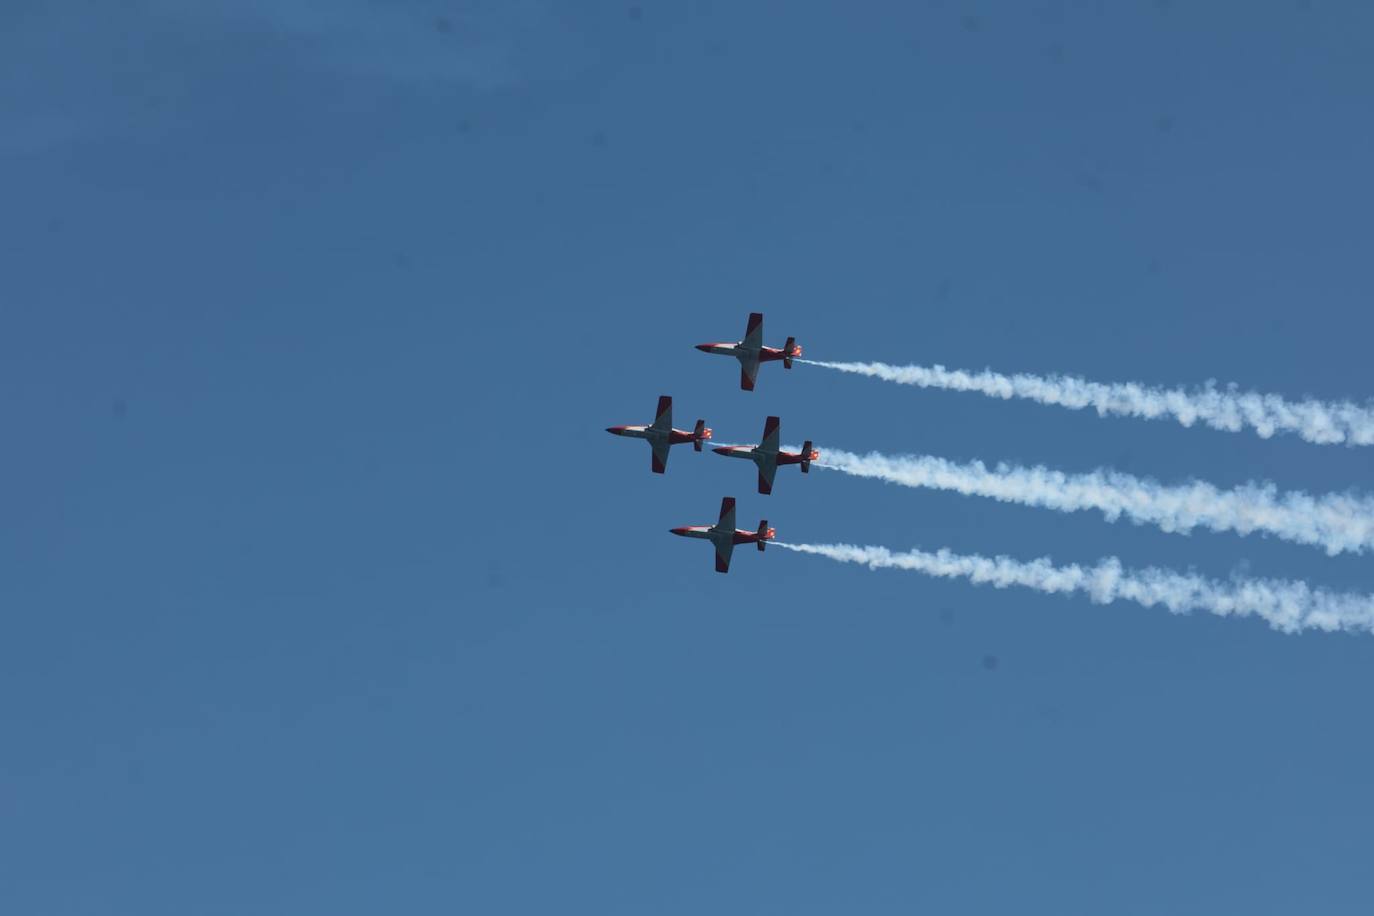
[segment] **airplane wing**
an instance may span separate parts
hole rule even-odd
[[[757,354],[750,356],[742,355],[738,357],[741,365],[741,371],[740,386],[742,390],[753,391],[760,364]]]
[[[729,569],[730,561],[734,546],[733,540],[722,540],[715,541],[716,554],[715,561],[715,568],[717,572],[723,573],[727,573]]]
[[[766,495],[771,493],[772,488],[777,468],[776,457],[769,455],[758,462],[758,492]]]
[[[769,416],[766,420],[762,440],[758,450],[775,454],[779,451],[780,433],[780,419],[775,416]]]
[[[762,327],[763,317],[762,313],[750,313],[745,336],[741,343],[744,348],[756,350],[761,349],[763,337]]]
[[[661,474],[665,472],[670,450],[670,443],[665,439],[658,440],[650,440],[652,451],[652,472]]]
[[[669,396],[660,396],[658,400],[658,405],[655,420],[653,424],[653,428],[659,431],[666,432],[672,429],[672,398]]]
[[[722,498],[719,520],[715,528],[727,530],[733,535],[735,531],[736,518],[735,509],[735,498],[726,496]]]

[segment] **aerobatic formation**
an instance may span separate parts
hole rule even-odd
[[[781,445],[781,419],[768,415],[758,445],[719,445],[711,450],[727,457],[748,459],[756,465],[758,493],[772,494],[778,467],[796,464],[804,474],[817,467],[909,487],[939,489],[1057,511],[1099,510],[1109,523],[1122,518],[1184,535],[1198,527],[1245,536],[1256,533],[1322,549],[1329,554],[1374,550],[1374,495],[1282,493],[1273,484],[1252,482],[1228,491],[1198,480],[1172,486],[1106,469],[1080,473],[998,464],[991,468],[978,461],[960,464],[933,456],[894,456],[829,449],[824,459],[809,439],[796,451]],[[1332,592],[1303,582],[1233,576],[1227,583],[1151,567],[1130,571],[1115,557],[1102,558],[1095,566],[1055,565],[1046,557],[1023,561],[1004,556],[957,555],[947,550],[895,552],[875,545],[777,543],[792,552],[880,569],[899,569],[1002,588],[1015,586],[1047,593],[1082,594],[1098,604],[1128,599],[1146,607],[1161,606],[1177,614],[1197,610],[1223,616],[1257,616],[1284,633],[1314,630],[1374,633],[1374,595]],[[1150,388],[1132,383],[1100,383],[1060,376],[1004,376],[987,370],[976,374],[928,367],[804,360],[793,336],[780,348],[763,344],[763,314],[750,313],[743,340],[696,345],[703,352],[734,357],[740,364],[740,389],[754,391],[760,366],[765,362],[810,365],[921,387],[970,391],[1074,408],[1094,407],[1100,416],[1174,417],[1186,426],[1198,423],[1229,432],[1249,427],[1265,437],[1289,431],[1312,443],[1374,444],[1374,408],[1349,402],[1287,401],[1277,396],[1208,387],[1192,390]],[[672,427],[672,398],[663,395],[653,424],[608,426],[610,434],[647,440],[651,448],[651,471],[664,474],[672,445],[691,443],[697,453],[714,434],[700,418],[691,431]],[[727,573],[735,545],[754,544],[761,553],[777,534],[764,518],[755,529],[736,529],[735,498],[726,496],[715,525],[679,526],[670,533],[712,542],[717,572]]]
[[[714,448],[716,454],[751,459],[758,467],[758,493],[766,495],[772,492],[778,466],[797,464],[805,474],[819,455],[808,440],[800,451],[792,452],[780,448],[780,418],[770,415],[765,423],[762,441],[756,446],[731,445]],[[802,350],[790,336],[782,349],[763,345],[763,314],[750,313],[744,338],[738,342],[700,344],[697,348],[705,352],[734,356],[741,365],[740,388],[749,391],[754,390],[759,368],[763,362],[781,361],[788,370]],[[692,431],[674,429],[672,425],[672,397],[661,395],[655,420],[651,425],[623,425],[606,427],[612,435],[648,440],[652,450],[651,469],[654,473],[665,473],[671,446],[691,442],[695,451],[702,451],[703,442],[712,438],[712,432],[700,418]],[[718,522],[711,526],[681,526],[670,529],[672,534],[711,541],[715,549],[715,570],[721,573],[728,572],[735,545],[753,543],[761,553],[776,533],[764,519],[754,531],[735,529],[735,498],[723,497]]]

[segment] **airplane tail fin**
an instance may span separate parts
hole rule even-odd
[[[809,473],[810,464],[813,459],[813,450],[811,440],[806,440],[802,448],[802,460],[800,464],[801,471],[804,473]]]
[[[773,536],[774,531],[768,527],[768,523],[766,519],[761,519],[757,532],[757,538],[756,542],[758,550],[764,552],[766,540]]]
[[[705,419],[698,419],[693,430],[693,447],[696,452],[701,452],[703,448],[703,440],[709,440],[712,436],[712,429],[705,427]]]
[[[800,347],[796,345],[795,337],[788,337],[783,348],[783,360],[784,368],[788,369],[792,368],[792,360],[794,356],[798,356],[802,353]]]

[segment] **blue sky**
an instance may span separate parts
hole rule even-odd
[[[778,413],[786,441],[1209,481],[1227,487],[1257,478],[1312,492],[1367,490],[1374,451],[1119,419],[769,365],[749,395],[730,364],[691,345],[741,335],[747,311],[763,310],[770,343],[795,334],[810,356],[1080,375],[1170,385],[1215,379],[1292,396],[1368,397],[1374,10],[1353,2],[774,4],[146,3],[9,3],[0,14],[0,252],[0,513],[0,900],[22,913],[906,913],[1366,913],[1374,888],[1367,864],[1374,747],[1364,705],[1374,689],[1374,637],[1275,634],[1262,624],[984,588],[774,552],[739,551],[729,577],[712,573],[709,547],[667,534],[668,527],[712,522],[722,494],[738,496],[742,526],[766,516],[782,538],[963,551],[1294,578],[1342,590],[1374,591],[1367,558],[1224,534],[1171,535],[1149,528],[784,468],[772,497],[757,495],[748,465],[678,448],[666,477],[649,474],[647,447],[605,435],[608,424],[649,422],[657,395],[673,394],[681,426],[702,415],[722,441],[750,441]]]

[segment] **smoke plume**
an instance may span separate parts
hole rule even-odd
[[[1293,433],[1314,444],[1374,445],[1374,408],[1348,401],[1326,402],[1315,400],[1289,401],[1275,395],[1241,391],[1234,386],[1219,388],[1212,382],[1196,389],[1165,389],[1134,383],[1099,383],[1071,376],[1005,375],[987,370],[975,373],[938,366],[894,366],[882,363],[826,362],[801,359],[797,362],[919,387],[975,392],[1004,399],[1018,398],[1075,409],[1093,408],[1102,416],[1115,415],[1150,419],[1173,418],[1186,427],[1199,422],[1215,429],[1236,432],[1249,427],[1264,439],[1279,433]]]
[[[1089,473],[1069,474],[1041,466],[1027,467],[999,464],[991,469],[978,461],[962,464],[931,456],[887,456],[875,452],[864,455],[824,447],[815,466],[912,487],[937,489],[1060,511],[1098,510],[1111,522],[1123,516],[1135,522],[1153,524],[1168,532],[1187,533],[1199,527],[1221,532],[1232,531],[1242,535],[1261,532],[1296,543],[1320,547],[1330,555],[1346,552],[1359,553],[1374,547],[1374,498],[1352,494],[1311,495],[1300,491],[1279,492],[1273,484],[1251,482],[1227,491],[1198,480],[1175,486],[1119,472],[1100,469]]]
[[[1221,616],[1257,616],[1285,634],[1313,629],[1324,631],[1374,632],[1374,597],[1315,589],[1300,581],[1235,578],[1227,582],[1155,568],[1127,571],[1114,556],[1088,568],[1076,564],[1055,567],[1047,557],[1024,563],[1004,556],[959,555],[942,548],[934,553],[916,550],[898,554],[876,546],[793,544],[774,541],[775,547],[880,569],[891,567],[943,578],[964,578],[975,584],[990,584],[997,588],[1019,586],[1053,594],[1085,594],[1096,604],[1128,599],[1146,607],[1163,606],[1176,615],[1198,610]]]

